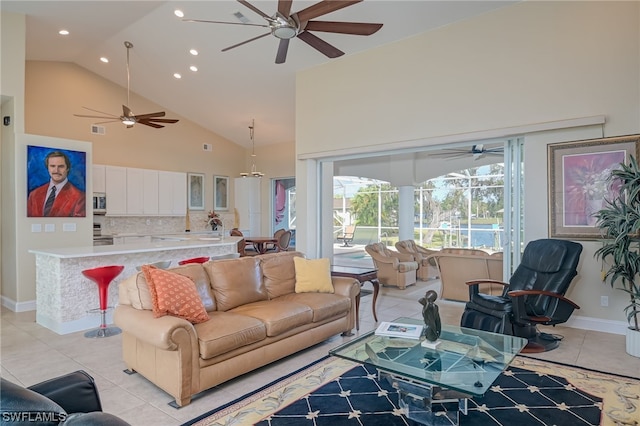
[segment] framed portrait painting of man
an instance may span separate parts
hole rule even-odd
[[[49,147],[35,146],[28,145],[27,150],[27,217],[86,217],[86,152]]]

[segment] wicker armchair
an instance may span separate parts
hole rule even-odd
[[[418,264],[413,259],[412,255],[405,254],[390,250],[382,243],[374,243],[366,246],[365,250],[371,257],[377,270],[378,281],[383,285],[394,286],[404,290],[407,286],[416,284],[416,272],[418,268]]]
[[[398,252],[412,255],[414,259],[418,264],[417,277],[420,280],[424,281],[438,278],[439,275],[437,265],[434,258],[426,258],[429,256],[439,251],[427,249],[416,244],[414,240],[403,240],[394,244]]]

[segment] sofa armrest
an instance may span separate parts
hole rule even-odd
[[[176,330],[183,329],[195,340],[197,335],[194,326],[188,321],[180,318],[167,315],[159,318],[154,318],[152,311],[148,310],[139,310],[127,305],[119,305],[114,312],[114,323],[123,330],[140,340],[164,350],[177,350],[178,346],[177,342],[173,340],[173,336]]]
[[[360,292],[360,285],[358,281],[354,278],[342,277],[332,277],[332,281],[334,288],[334,293],[339,295],[346,296],[355,299]]]
[[[346,277],[332,277],[332,281],[334,288],[334,294],[349,297],[351,302],[351,310],[349,314],[349,322],[347,327],[344,331],[347,335],[351,334],[351,330],[356,327],[357,319],[358,298],[361,286],[357,279]]]

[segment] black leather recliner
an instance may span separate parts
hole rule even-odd
[[[541,239],[528,243],[524,251],[521,263],[516,269],[508,283],[485,279],[468,281],[470,300],[466,304],[461,320],[461,327],[477,329],[527,338],[530,342],[522,352],[542,352],[556,348],[560,340],[554,336],[546,334],[542,335],[536,329],[536,324],[553,325],[566,322],[574,310],[580,307],[564,296],[577,272],[577,267],[582,249],[582,245],[574,242],[554,239]],[[478,284],[487,282],[504,285],[502,296],[496,296],[480,293],[478,289]]]
[[[84,371],[77,371],[26,388],[3,378],[0,381],[0,424],[5,425],[16,425],[45,426],[54,425],[77,426],[128,426],[128,423],[111,414],[102,412],[102,408],[98,392],[92,377]]]

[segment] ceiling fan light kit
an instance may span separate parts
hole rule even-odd
[[[280,64],[286,62],[289,40],[297,37],[321,53],[330,58],[334,58],[344,55],[342,51],[313,34],[309,31],[316,31],[341,34],[366,36],[371,35],[378,31],[384,24],[374,23],[312,21],[312,19],[319,17],[363,1],[364,0],[346,0],[342,1],[330,0],[323,0],[291,15],[292,0],[278,0],[278,11],[271,17],[245,0],[236,0],[243,5],[252,10],[266,20],[266,24],[252,24],[240,12],[236,12],[235,17],[239,15],[245,18],[237,22],[231,22],[191,19],[184,19],[184,21],[251,26],[258,26],[268,28],[269,32],[222,49],[224,52],[267,36],[272,35],[279,40],[275,63]]]
[[[135,115],[129,107],[130,103],[130,75],[129,52],[133,45],[131,42],[125,40],[124,45],[127,50],[126,64],[127,72],[127,104],[122,105],[123,110],[123,114],[119,116],[107,113],[86,107],[84,109],[106,115],[99,116],[95,115],[86,115],[74,114],[74,116],[85,118],[103,119],[104,121],[93,123],[100,124],[119,121],[128,128],[132,127],[137,123],[155,128],[163,128],[165,123],[170,124],[176,123],[180,120],[160,118],[165,116],[165,111],[139,115]]]

